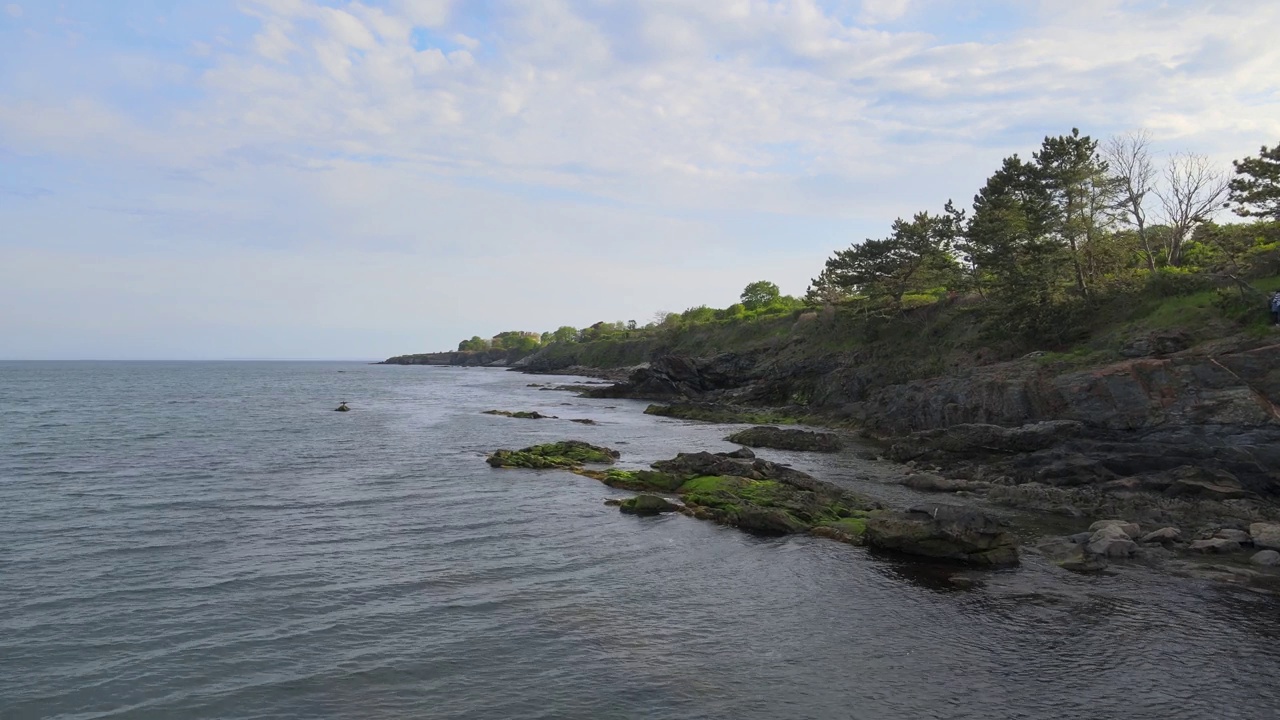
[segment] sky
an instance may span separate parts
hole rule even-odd
[[[650,321],[656,312],[730,305],[748,282],[766,279],[799,296],[833,251],[886,233],[894,218],[969,200],[1004,157],[1076,128],[1097,138],[1146,129],[1159,152],[1196,151],[1223,165],[1280,141],[1280,4],[1272,0],[1175,1],[1071,0],[203,0],[0,0],[0,359],[368,358],[451,349],[464,337],[620,320]]]

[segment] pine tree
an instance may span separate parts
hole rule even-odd
[[[1268,218],[1280,222],[1280,143],[1272,148],[1263,146],[1258,157],[1247,157],[1243,160],[1233,161],[1236,177],[1231,180],[1229,186],[1229,201],[1235,205],[1234,210],[1240,216]]]

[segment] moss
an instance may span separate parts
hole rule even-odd
[[[610,469],[606,471],[583,470],[578,473],[596,479],[611,487],[636,491],[647,491],[668,493],[675,492],[682,482],[681,478],[665,473],[646,470],[630,470]]]
[[[563,441],[528,447],[518,451],[506,450],[497,450],[487,458],[487,463],[494,467],[536,469],[563,468],[573,469],[587,463],[612,464],[620,456],[617,451],[579,441]]]

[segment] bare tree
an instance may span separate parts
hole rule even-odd
[[[1181,153],[1171,157],[1164,174],[1165,187],[1154,189],[1162,204],[1162,219],[1170,228],[1167,251],[1168,263],[1175,266],[1180,265],[1183,245],[1196,225],[1207,221],[1222,204],[1228,185],[1228,177],[1213,165],[1206,156],[1190,153]]]
[[[1144,130],[1110,138],[1104,150],[1104,155],[1114,176],[1119,192],[1119,206],[1126,223],[1134,226],[1144,251],[1149,269],[1156,270],[1155,257],[1147,231],[1145,206],[1147,195],[1152,192],[1156,171],[1150,155],[1150,137]]]

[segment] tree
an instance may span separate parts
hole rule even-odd
[[[1266,218],[1280,222],[1280,143],[1271,148],[1262,147],[1258,157],[1247,157],[1243,160],[1233,161],[1236,176],[1231,179],[1229,186],[1229,201],[1235,205],[1234,211],[1241,216]]]
[[[1053,221],[1053,211],[1050,200],[1034,166],[1022,160],[1016,154],[1007,158],[974,198],[973,215],[967,226],[961,249],[966,252],[979,285],[989,287],[993,296],[1010,304],[1044,304],[1051,300],[1063,275],[1065,256],[1062,246],[1048,235]]]
[[[637,328],[637,320],[628,320],[625,328],[629,331],[635,331]]]
[[[879,240],[869,240],[838,252],[829,259],[824,271],[835,285],[876,298],[888,298],[895,308],[901,308],[903,296],[909,292],[953,283],[958,277],[958,268],[952,250],[962,227],[964,214],[948,202],[944,214],[917,213],[910,221],[899,218],[893,224],[891,237]]]
[[[839,279],[830,268],[824,267],[818,277],[812,280],[805,297],[805,302],[814,305],[828,306],[833,305],[849,298],[849,291],[839,284]]]
[[[1195,226],[1210,220],[1214,210],[1219,207],[1228,188],[1227,180],[1212,164],[1206,156],[1189,153],[1185,153],[1172,156],[1165,172],[1165,187],[1155,189],[1163,210],[1163,222],[1171,228],[1166,253],[1169,265],[1180,266],[1184,241],[1190,238]]]
[[[1108,171],[1108,165],[1097,150],[1097,142],[1073,128],[1071,134],[1045,138],[1040,151],[1033,154],[1036,165],[1035,177],[1042,184],[1051,214],[1050,233],[1068,249],[1076,287],[1080,295],[1088,298],[1091,284],[1103,275],[1097,259],[1100,244],[1105,236],[1116,206],[1117,183]]]
[[[474,336],[469,340],[465,340],[459,343],[458,351],[481,351],[489,349],[490,345],[489,341],[483,339],[478,336]]]
[[[1150,138],[1145,131],[1114,137],[1109,140],[1104,153],[1119,193],[1120,209],[1126,223],[1134,227],[1149,270],[1156,270],[1155,256],[1147,228],[1146,201],[1157,175],[1149,151]]]
[[[576,328],[569,326],[562,326],[552,333],[552,338],[555,343],[570,343],[575,342],[578,338],[579,332]]]
[[[768,306],[780,297],[780,291],[777,285],[771,282],[762,280],[750,284],[745,287],[740,297],[742,303],[747,310],[756,310]]]

